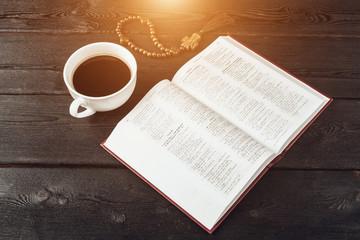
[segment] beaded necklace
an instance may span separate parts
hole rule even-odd
[[[201,38],[201,34],[217,29],[220,27],[234,24],[234,20],[225,13],[216,13],[214,17],[197,33],[193,33],[190,37],[186,36],[182,38],[181,43],[179,47],[172,47],[168,48],[163,45],[156,36],[155,27],[150,21],[148,17],[136,16],[130,16],[123,18],[117,23],[116,32],[119,39],[120,44],[124,45],[129,47],[135,51],[145,56],[155,58],[163,58],[172,56],[176,56],[182,52],[189,50],[194,50],[198,45]],[[153,43],[161,52],[154,52],[148,51],[135,45],[122,31],[123,25],[131,21],[138,21],[142,24],[146,24],[149,29],[150,37]]]

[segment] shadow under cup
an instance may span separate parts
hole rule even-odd
[[[133,92],[136,84],[137,72],[137,64],[133,54],[125,48],[115,43],[103,42],[99,42],[84,46],[73,53],[66,62],[63,73],[64,80],[69,92],[74,99],[70,106],[69,111],[72,116],[78,118],[88,117],[98,111],[100,112],[113,110],[121,106],[129,99]],[[121,60],[127,65],[130,71],[130,79],[124,87],[117,91],[109,95],[98,97],[87,96],[76,91],[73,84],[73,76],[76,69],[87,60],[98,56],[110,56]],[[85,110],[80,112],[79,111],[80,106],[85,108]],[[98,80],[99,84],[101,84],[101,79]],[[120,81],[124,79],[119,79]]]

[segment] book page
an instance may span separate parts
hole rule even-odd
[[[107,140],[104,145],[169,198],[207,228],[211,229],[217,222],[228,207],[258,171],[263,168],[274,158],[274,154],[268,149],[232,124],[215,112],[201,103],[169,81],[165,80],[156,85],[124,119],[120,121]]]
[[[275,152],[280,153],[302,128],[325,104],[329,100],[319,93],[277,67],[229,37],[219,37],[216,41],[182,67],[173,78],[173,82],[181,88],[249,134],[260,141]]]

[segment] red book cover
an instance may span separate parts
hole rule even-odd
[[[249,50],[257,55],[270,62],[276,66],[297,79],[328,98],[329,100],[322,108],[309,122],[297,135],[288,145],[282,153],[274,158],[255,179],[245,191],[241,195],[216,224],[210,229],[207,228],[182,208],[175,202],[167,196],[160,190],[149,181],[145,178],[129,165],[122,159],[115,154],[109,149],[104,145],[106,140],[100,145],[111,154],[123,164],[147,183],[164,197],[185,214],[210,234],[214,232],[215,230],[230,213],[236,206],[259,180],[267,171],[271,166],[277,162],[284,156],[286,152],[295,142],[306,130],[325,109],[332,101],[332,98],[322,93],[316,89],[302,81],[302,80],[296,77],[284,70],[254,51],[249,48],[244,46]],[[234,37],[230,36],[232,38],[238,41]]]

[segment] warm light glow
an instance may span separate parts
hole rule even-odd
[[[186,0],[185,1],[183,0],[157,0],[155,1],[153,0],[153,2],[158,2],[159,4],[168,5],[178,5],[184,2],[186,2]]]
[[[196,4],[196,0],[153,0],[148,2],[152,7],[153,9],[170,10],[180,10],[191,9],[194,4],[195,2]]]

